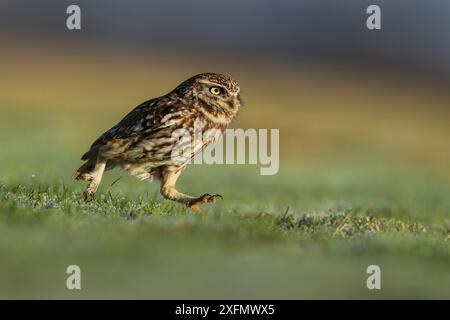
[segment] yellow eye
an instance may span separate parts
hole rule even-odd
[[[210,88],[210,92],[215,95],[218,95],[222,93],[222,89],[220,87],[214,86]]]

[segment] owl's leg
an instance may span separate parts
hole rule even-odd
[[[186,204],[192,200],[196,198],[177,191],[175,186],[176,182],[182,171],[181,169],[176,171],[165,171],[161,176],[161,180],[160,191],[164,198],[178,202]]]
[[[195,197],[184,194],[176,190],[175,184],[182,170],[178,170],[176,171],[170,171],[164,172],[161,176],[161,184],[160,191],[164,198],[178,202],[184,204],[192,209],[197,213],[200,213],[200,204],[210,203],[214,203],[218,197],[222,198],[223,197],[217,194],[215,195],[205,194],[199,197]]]
[[[90,182],[87,188],[84,192],[84,196],[85,200],[89,200],[93,198],[99,186],[106,166],[106,162],[108,162],[104,159],[99,157],[92,172],[90,174],[90,178],[91,176]]]

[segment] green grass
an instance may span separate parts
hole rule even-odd
[[[330,165],[325,173],[324,166],[299,169],[287,168],[274,177],[259,177],[257,168],[233,166],[194,166],[188,169],[180,184],[180,189],[195,194],[203,192],[222,192],[224,201],[207,206],[199,216],[180,205],[162,199],[158,194],[157,184],[136,181],[120,173],[108,174],[96,199],[91,202],[83,202],[81,194],[83,184],[69,181],[70,168],[47,169],[40,175],[22,177],[22,183],[18,183],[17,172],[4,175],[0,190],[0,298],[288,298],[450,298],[449,244],[447,235],[450,204],[445,180],[408,175],[405,168],[379,174],[373,165],[365,168],[356,166],[344,167]],[[65,267],[75,263],[82,268],[82,290],[74,292],[65,288]],[[366,267],[371,264],[380,265],[382,272],[382,291],[369,291],[366,287]],[[32,168],[24,165],[21,172],[33,172]],[[64,155],[52,161],[63,163]],[[47,162],[45,168],[53,167]]]

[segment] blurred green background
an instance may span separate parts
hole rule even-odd
[[[39,11],[30,10],[26,1],[2,3],[0,82],[0,298],[47,298],[227,299],[396,298],[450,298],[449,244],[450,214],[450,123],[448,61],[436,56],[436,48],[444,57],[448,43],[429,39],[445,22],[445,14],[437,15],[432,24],[428,15],[440,10],[434,1],[423,12],[423,33],[414,34],[420,41],[408,41],[408,33],[403,27],[405,16],[395,15],[398,6],[391,4],[385,18],[388,29],[377,35],[365,30],[364,3],[355,5],[345,0],[341,6],[323,0],[316,4],[284,2],[232,4],[217,16],[204,1],[195,1],[190,9],[180,2],[160,3],[133,1],[126,5],[112,0],[103,12],[98,8],[103,1],[80,2],[84,18],[82,31],[70,32],[65,29],[65,4],[43,1]],[[80,164],[79,158],[94,139],[142,101],[168,92],[185,78],[204,71],[226,72],[240,83],[245,104],[233,128],[280,128],[280,172],[274,176],[259,176],[259,166],[192,165],[180,179],[179,189],[190,194],[221,193],[225,199],[195,215],[184,207],[161,199],[157,183],[139,182],[118,171],[106,174],[96,200],[86,204],[82,199],[83,183],[72,182],[70,176]],[[65,270],[70,263],[82,267],[82,291],[67,291]],[[374,263],[382,267],[382,291],[366,289],[366,267]],[[319,13],[325,8],[348,18],[336,22]],[[233,9],[237,11],[235,28],[224,25]],[[268,17],[276,27],[260,29]],[[300,27],[309,22],[317,26],[308,32]],[[412,1],[409,10],[424,8]],[[200,15],[206,17],[207,24],[199,24]]]

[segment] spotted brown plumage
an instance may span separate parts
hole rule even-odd
[[[159,180],[161,193],[165,198],[185,204],[199,212],[199,204],[213,202],[218,195],[205,194],[199,197],[194,197],[178,192],[175,187],[176,180],[188,163],[176,161],[172,158],[172,153],[178,141],[172,137],[176,130],[185,129],[193,138],[195,124],[201,124],[203,131],[214,129],[220,133],[224,131],[237,114],[241,104],[239,94],[240,89],[238,83],[227,76],[216,73],[204,73],[192,77],[183,82],[166,95],[146,101],[135,108],[130,112],[116,125],[101,135],[81,158],[85,162],[73,175],[73,179],[89,181],[89,185],[84,193],[86,199],[92,198],[97,190],[104,171],[116,168],[124,170],[140,179],[150,179],[155,178]],[[190,159],[199,151],[214,140],[215,136],[199,141],[191,141],[192,154],[188,155]]]

